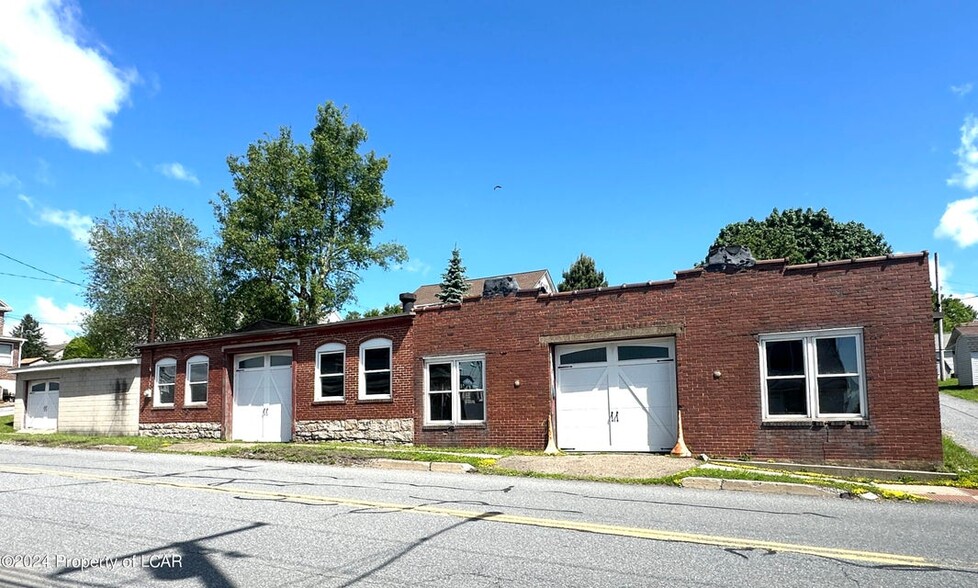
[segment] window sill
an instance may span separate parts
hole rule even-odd
[[[151,407],[151,410],[175,410],[176,407],[173,405],[155,405]]]
[[[340,405],[345,404],[346,400],[345,398],[333,398],[329,399],[316,399],[312,401],[312,405]]]
[[[459,429],[486,429],[488,425],[484,422],[479,422],[477,423],[461,423],[455,424],[451,423],[437,424],[425,424],[421,427],[423,431],[449,431]]]
[[[187,404],[182,408],[189,409],[206,409],[208,404],[204,403],[195,403],[193,404]]]
[[[386,397],[366,398],[358,398],[356,402],[359,404],[388,403],[393,403],[393,398],[390,396],[384,396]]]
[[[833,427],[839,428],[848,426],[854,428],[866,428],[870,425],[868,419],[842,418],[844,419],[815,419],[793,420],[764,420],[761,424],[762,428],[810,428]]]

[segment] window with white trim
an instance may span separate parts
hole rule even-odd
[[[453,425],[479,423],[485,422],[485,379],[484,375],[485,361],[484,355],[459,357],[433,358],[425,360],[425,423],[435,425],[444,424]]]
[[[175,359],[171,358],[166,358],[158,361],[155,367],[154,396],[154,406],[161,407],[174,407],[176,373],[177,363]]]
[[[344,401],[344,380],[345,354],[346,346],[341,343],[328,343],[317,348],[316,355],[315,401]]]
[[[768,420],[843,419],[866,419],[866,401],[865,370],[863,366],[863,342],[861,329],[836,329],[832,330],[763,335],[759,338],[762,385],[763,419]]]
[[[359,399],[390,399],[392,395],[392,341],[385,338],[376,338],[364,342],[360,347],[359,378]]]
[[[13,345],[8,343],[0,343],[0,366],[13,366]]]
[[[200,355],[191,358],[186,362],[185,385],[185,405],[192,406],[197,405],[199,406],[206,405],[208,388],[209,364],[209,357]]]

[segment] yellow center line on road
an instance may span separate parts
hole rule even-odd
[[[155,478],[135,478],[99,475],[89,473],[0,465],[0,473],[44,475],[99,482],[107,482],[210,492],[241,497],[267,499],[309,504],[322,504],[424,514],[474,520],[478,520],[652,540],[696,544],[737,549],[755,549],[786,553],[791,553],[881,565],[926,568],[941,568],[973,571],[978,569],[978,563],[958,563],[940,562],[922,557],[880,552],[865,551],[776,542],[742,538],[679,532],[568,520],[531,517],[492,512],[469,511],[428,505],[416,505],[357,499],[258,490],[177,482],[172,480]]]

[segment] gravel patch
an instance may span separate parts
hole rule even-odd
[[[502,458],[495,463],[497,467],[527,472],[609,478],[656,478],[671,475],[696,467],[699,462],[690,458],[678,458],[654,454],[580,454],[578,455],[532,456],[511,456]]]

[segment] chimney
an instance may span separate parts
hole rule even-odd
[[[402,293],[399,295],[399,299],[402,305],[402,313],[413,313],[415,303],[417,299],[417,295],[407,292],[409,293]]]

